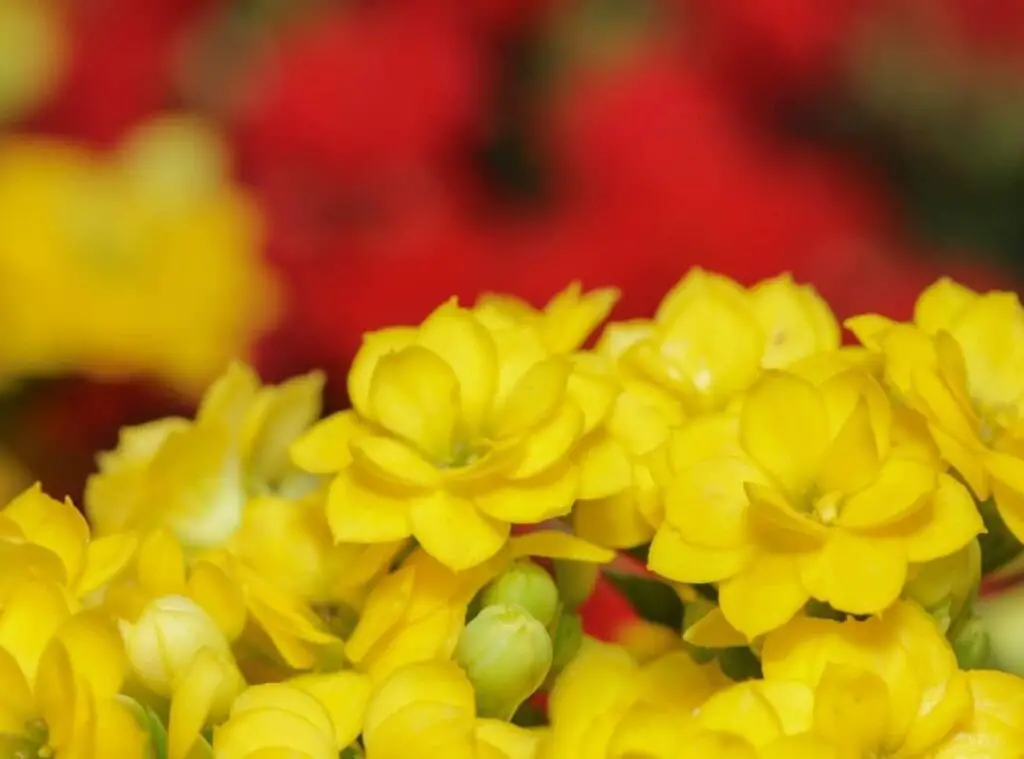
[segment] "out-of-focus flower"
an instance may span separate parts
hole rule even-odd
[[[464,672],[453,662],[437,661],[409,665],[397,670],[374,691],[367,708],[363,736],[367,759],[424,759],[442,754],[481,756],[490,759],[529,759],[534,741],[530,740],[528,732],[510,725],[499,727],[489,720],[476,718],[474,689]]]
[[[44,578],[61,586],[72,600],[84,600],[116,577],[129,563],[138,545],[135,536],[121,532],[92,539],[86,521],[70,501],[59,502],[45,494],[37,484],[22,493],[0,511],[0,553],[4,578],[0,585],[0,601],[25,578]]]
[[[90,755],[144,759],[147,750],[145,734],[130,711],[117,699],[124,675],[124,654],[116,635],[102,619],[87,615],[73,616],[62,589],[47,582],[25,581],[6,599],[0,622],[0,686],[7,695],[0,710],[3,727],[3,749],[13,756]]]
[[[225,178],[223,147],[210,127],[189,117],[171,117],[148,123],[131,134],[112,157],[103,157],[68,144],[36,138],[8,138],[0,147],[0,214],[7,220],[0,248],[0,279],[5,292],[0,309],[0,323],[8,337],[0,348],[0,369],[6,375],[45,375],[73,371],[94,375],[154,375],[187,393],[198,393],[231,359],[243,356],[256,335],[269,324],[274,312],[273,289],[257,257],[260,228],[252,204]]]

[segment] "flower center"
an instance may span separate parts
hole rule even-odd
[[[47,725],[41,720],[37,719],[26,722],[23,734],[0,734],[0,758],[5,759],[50,759],[54,755],[53,750],[48,744],[49,735]]]
[[[448,459],[440,464],[441,468],[452,469],[467,467],[483,459],[489,452],[489,446],[479,441],[471,441],[464,439],[460,439],[453,444],[449,453]]]

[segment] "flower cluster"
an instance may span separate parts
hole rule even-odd
[[[321,419],[322,374],[264,386],[250,368],[235,364],[208,389],[194,419],[167,418],[123,429],[117,449],[101,454],[85,495],[84,515],[33,486],[0,512],[0,680],[10,697],[0,701],[0,743],[13,756],[109,756],[172,759],[267,757],[405,759],[443,754],[484,759],[686,759],[690,757],[1014,757],[1024,739],[1024,682],[990,641],[975,599],[982,573],[1018,557],[1024,533],[1023,306],[1007,293],[977,293],[944,279],[921,294],[912,323],[866,314],[846,323],[859,344],[842,346],[840,325],[817,292],[784,275],[749,288],[696,269],[671,290],[652,319],[608,323],[618,293],[571,286],[538,310],[510,296],[488,295],[471,306],[446,301],[419,324],[368,333],[347,379],[352,408]],[[624,587],[643,617],[609,644],[586,635],[580,611],[603,577]],[[625,582],[621,557],[643,557],[647,569]]]
[[[269,325],[275,311],[273,286],[259,259],[261,227],[256,208],[227,178],[226,149],[212,126],[190,116],[168,116],[140,125],[112,154],[96,153],[62,141],[30,136],[9,136],[0,141],[0,213],[5,231],[0,242],[0,328],[6,336],[0,348],[0,382],[68,373],[152,377],[185,394],[200,394],[227,361],[245,355],[256,334]]]

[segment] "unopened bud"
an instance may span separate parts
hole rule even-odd
[[[556,560],[554,564],[554,575],[561,599],[565,607],[572,611],[579,609],[592,595],[596,586],[600,572],[600,566],[593,563],[564,560],[560,561]]]
[[[554,654],[552,640],[543,624],[519,606],[505,605],[493,605],[484,608],[464,629],[455,650],[455,660],[462,666],[473,685],[476,693],[478,714],[483,717],[510,720],[519,706],[542,685],[551,668]]]
[[[990,667],[992,650],[989,634],[984,621],[977,617],[972,616],[952,631],[950,636],[952,645],[961,669],[984,669]]]
[[[234,661],[228,641],[215,622],[203,608],[185,596],[164,596],[151,601],[145,608],[135,624],[121,623],[121,630],[129,663],[138,680],[157,695],[170,697],[181,677],[187,676],[187,671],[199,655],[205,656],[218,663],[222,675],[221,682],[212,707],[212,713],[226,712],[233,698],[246,685]]]
[[[916,602],[930,612],[945,632],[959,619],[977,592],[981,579],[982,555],[978,541],[974,540],[962,549],[951,555],[912,567],[911,573],[904,590],[904,596]]]
[[[559,610],[560,603],[558,587],[548,572],[543,568],[527,559],[515,563],[486,588],[481,599],[483,607],[498,605],[512,605],[520,607],[546,627],[552,624]]]
[[[558,674],[574,659],[581,647],[584,636],[582,621],[578,614],[564,613],[559,616],[552,633],[553,651],[553,659],[551,669],[551,674]]]

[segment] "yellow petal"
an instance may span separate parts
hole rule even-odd
[[[218,700],[223,700],[223,690],[227,680],[231,679],[230,673],[225,673],[225,665],[208,649],[201,649],[178,680],[172,697],[168,725],[168,759],[186,759],[210,717]]]
[[[375,738],[378,730],[387,719],[407,707],[424,703],[445,706],[450,713],[465,715],[472,718],[475,713],[475,696],[471,683],[461,668],[452,661],[431,661],[408,665],[394,672],[372,695],[368,706],[364,723],[364,736],[368,742]]]
[[[327,514],[332,533],[336,542],[360,543],[383,543],[410,537],[412,529],[409,519],[409,506],[407,494],[397,491],[388,491],[386,484],[372,479],[351,468],[339,473],[332,482],[328,495]]]
[[[186,585],[185,557],[180,544],[168,531],[160,530],[151,533],[146,537],[139,549],[136,570],[139,583],[151,596],[180,595],[185,591]]]
[[[363,343],[353,360],[348,376],[347,388],[351,404],[356,413],[364,419],[372,418],[370,398],[371,383],[379,360],[385,356],[402,350],[414,344],[418,331],[411,327],[394,327],[366,334],[363,339]]]
[[[12,655],[29,680],[34,677],[40,656],[54,634],[70,615],[67,599],[57,586],[47,583],[26,581],[17,585],[8,600],[6,607],[0,617],[0,647]]]
[[[575,454],[580,466],[581,487],[580,498],[589,500],[608,497],[621,492],[631,485],[633,469],[627,450],[620,442],[610,437],[598,434],[585,439],[576,450]]]
[[[69,503],[62,503],[47,496],[37,484],[14,499],[2,512],[19,526],[26,540],[46,548],[58,556],[64,564],[69,579],[77,578],[83,564],[86,545],[89,539],[89,528],[80,512]]]
[[[363,720],[371,692],[370,680],[367,676],[351,671],[345,671],[322,675],[306,675],[290,680],[291,685],[315,697],[326,708],[334,727],[335,742],[340,747],[348,746],[355,741],[362,729]]]
[[[568,353],[578,349],[586,340],[598,325],[605,320],[620,297],[619,291],[614,288],[602,288],[582,293],[580,283],[576,282],[555,296],[545,307],[542,328],[546,343],[553,353]]]
[[[883,526],[905,518],[924,505],[937,486],[937,473],[931,466],[915,461],[890,458],[882,466],[876,479],[865,488],[846,499],[842,506],[838,524],[851,529]]]
[[[714,607],[705,615],[685,629],[683,639],[692,645],[707,648],[746,647],[749,641],[747,637],[735,629],[728,621],[719,607]]]
[[[500,756],[506,759],[533,759],[538,755],[539,743],[542,737],[542,733],[535,730],[528,730],[509,723],[494,719],[478,719],[475,726],[476,737],[483,743],[500,750]]]
[[[750,501],[744,484],[763,482],[763,478],[753,463],[741,458],[712,459],[681,472],[668,489],[665,498],[665,517],[687,542],[709,548],[735,548],[749,542],[747,515]]]
[[[197,414],[197,421],[203,424],[212,423],[223,424],[233,432],[241,431],[246,415],[254,404],[260,385],[259,378],[250,367],[234,361],[228,368],[209,388],[203,398]]]
[[[326,378],[324,372],[314,371],[303,375],[294,377],[275,387],[263,387],[257,397],[254,409],[248,414],[243,432],[243,455],[250,472],[265,481],[277,482],[289,471],[290,463],[290,446],[319,419],[322,409],[322,393]]]
[[[551,358],[531,365],[515,384],[497,413],[491,433],[497,439],[519,436],[551,419],[565,402],[567,388],[572,367],[568,361],[562,358]]]
[[[369,392],[371,415],[383,428],[421,450],[428,457],[436,461],[446,461],[450,455],[454,436],[460,417],[461,393],[457,377],[451,367],[438,355],[422,347],[415,346],[381,357],[374,372]]]
[[[83,702],[67,651],[58,641],[51,641],[39,660],[38,672],[34,672],[35,701],[38,712],[37,716],[42,718],[49,731],[49,744],[59,749],[69,748],[75,736],[76,722],[82,718],[84,709],[88,709],[88,701]]]
[[[942,277],[920,294],[914,308],[914,322],[928,333],[933,334],[941,330],[946,330],[971,303],[979,297],[977,293],[947,277]]]
[[[716,549],[706,548],[687,543],[677,531],[666,524],[659,528],[650,546],[648,563],[651,570],[664,577],[680,582],[696,584],[723,581],[743,571],[749,560],[749,552],[743,548],[731,549]]]
[[[529,480],[520,480],[504,484],[497,484],[492,488],[473,493],[472,498],[479,509],[495,519],[517,524],[534,524],[568,514],[579,493],[579,469],[569,462],[565,462]]]
[[[150,738],[147,732],[143,730],[127,707],[118,700],[103,700],[96,703],[95,720],[95,757],[117,757],[121,759],[145,759],[151,755]]]
[[[740,426],[741,442],[746,452],[792,496],[800,496],[809,490],[828,444],[828,427],[825,407],[819,392],[809,383],[795,376],[776,372],[768,372],[752,388],[743,404]]]
[[[615,548],[630,548],[650,542],[654,534],[652,523],[640,510],[639,495],[634,488],[602,499],[577,501],[572,510],[572,523],[574,532],[582,537],[604,546]]]
[[[352,460],[349,443],[365,431],[356,414],[350,410],[336,413],[317,423],[291,445],[290,454],[293,461],[300,469],[316,474],[330,474],[343,470]]]
[[[596,563],[607,563],[615,557],[614,552],[595,545],[574,535],[555,530],[541,530],[511,538],[509,542],[511,554],[514,558],[527,557],[535,557]]]
[[[513,479],[527,479],[541,474],[569,456],[570,452],[580,438],[583,428],[583,414],[576,406],[567,404],[561,407],[552,418],[531,432],[524,439],[520,451],[520,458],[509,474]]]
[[[440,490],[428,497],[417,499],[410,504],[410,522],[413,534],[425,551],[452,569],[459,570],[467,569],[482,563],[495,555],[504,545],[510,533],[509,523],[492,518],[478,510],[472,501]]]
[[[881,748],[888,727],[889,691],[884,681],[872,672],[839,663],[834,663],[827,666],[815,691],[814,721],[817,732],[837,744],[858,748],[863,753],[875,752]]]
[[[792,618],[808,601],[809,595],[801,583],[795,558],[784,556],[761,555],[757,557],[741,572],[721,584],[719,591],[719,604],[728,622],[751,640],[784,624]]]
[[[1020,396],[1019,367],[1024,365],[1024,310],[1016,293],[1004,292],[991,292],[974,299],[958,316],[949,331],[963,351],[970,379],[971,395],[991,403],[1014,403]]]
[[[443,359],[454,372],[459,384],[462,416],[470,431],[478,433],[484,421],[490,413],[497,389],[498,377],[497,351],[490,333],[481,325],[470,311],[459,308],[455,302],[449,302],[434,311],[420,327],[416,342]]]
[[[770,549],[788,551],[799,551],[812,550],[820,546],[827,536],[828,528],[805,513],[796,509],[783,495],[772,489],[755,483],[746,483],[745,488],[749,499],[748,518],[753,538],[760,544]]]
[[[4,684],[0,691],[0,732],[13,733],[20,732],[24,726],[34,715],[34,699],[25,676],[17,661],[4,649],[0,647],[0,683]]]
[[[106,584],[121,572],[131,560],[138,545],[138,539],[132,534],[115,534],[92,540],[87,547],[82,572],[78,579],[76,590],[79,595],[86,595]]]
[[[95,695],[100,698],[112,698],[120,691],[128,665],[121,636],[111,622],[98,612],[81,613],[70,619],[60,628],[57,638],[66,651],[69,663],[74,671],[83,675],[90,685]]]
[[[880,315],[866,314],[849,318],[843,322],[843,326],[852,333],[862,345],[875,350],[879,349],[878,339],[895,325],[893,321]]]
[[[801,576],[804,586],[817,599],[831,604],[835,609],[854,614],[877,614],[892,605],[900,595],[907,577],[907,561],[898,548],[889,542],[863,538],[841,529],[830,531],[829,539],[819,553],[806,556],[801,562]]]
[[[308,759],[328,759],[336,756],[341,747],[335,746],[333,738],[333,728],[323,706],[313,697],[291,686],[276,683],[249,688],[242,697],[256,690],[263,693],[268,689],[287,689],[295,694],[286,704],[268,704],[266,708],[248,707],[233,714],[229,721],[214,731],[214,755],[219,759],[248,759],[254,752],[271,748],[286,748],[299,752]]]
[[[187,594],[191,598],[208,613],[229,641],[234,641],[241,635],[247,617],[244,595],[238,584],[219,567],[209,562],[201,561],[192,568],[187,585]]]
[[[881,463],[869,407],[866,398],[861,398],[829,446],[822,461],[817,481],[821,493],[854,493],[871,484],[878,474]]]
[[[921,563],[953,554],[985,531],[984,524],[973,498],[964,485],[950,475],[940,474],[938,482],[938,487],[924,507],[904,521],[893,525],[885,533],[902,537],[908,561],[916,563]]]
[[[350,446],[355,466],[361,467],[378,479],[409,488],[431,489],[438,486],[441,478],[436,468],[425,460],[411,447],[396,439],[375,435],[367,435],[352,441]]]
[[[347,642],[345,652],[349,659],[358,664],[366,658],[372,647],[401,622],[411,600],[416,580],[416,573],[413,567],[404,566],[399,570],[384,576],[372,589],[361,612],[358,623]]]

